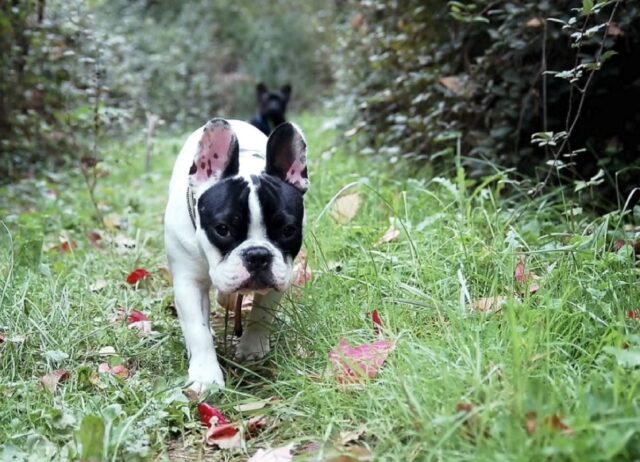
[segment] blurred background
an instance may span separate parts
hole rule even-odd
[[[309,111],[328,115],[343,135],[335,143],[354,143],[362,154],[423,175],[452,173],[456,156],[450,140],[459,139],[463,162],[471,176],[480,178],[500,168],[512,168],[535,183],[545,181],[553,170],[552,184],[581,181],[593,186],[584,201],[601,211],[619,207],[632,197],[639,179],[640,119],[640,7],[637,1],[495,1],[451,2],[431,0],[307,0],[303,1],[149,0],[2,0],[0,10],[0,175],[4,183],[51,168],[99,162],[102,141],[144,135],[151,129],[176,132],[189,130],[215,115],[249,119],[256,111],[255,85],[261,81],[274,88],[290,83],[293,89],[290,113]]]

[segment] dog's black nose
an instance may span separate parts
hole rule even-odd
[[[264,247],[252,247],[247,249],[243,253],[243,258],[245,266],[249,272],[253,272],[263,270],[268,268],[271,263],[272,259],[272,255],[270,251]]]

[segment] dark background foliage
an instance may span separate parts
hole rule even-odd
[[[545,179],[550,166],[544,163],[552,158],[552,149],[531,144],[532,133],[547,131],[560,132],[567,129],[570,94],[572,98],[571,122],[575,118],[581,94],[577,89],[585,86],[588,75],[586,69],[571,93],[570,82],[543,71],[565,71],[597,61],[603,38],[605,51],[614,50],[617,54],[608,59],[593,76],[577,123],[559,160],[574,165],[562,171],[561,177],[588,179],[603,169],[606,177],[599,190],[611,201],[627,196],[638,183],[640,135],[640,6],[635,2],[620,2],[609,31],[603,27],[612,11],[612,4],[595,13],[583,14],[583,2],[569,1],[489,1],[463,2],[399,0],[394,2],[360,1],[355,3],[356,13],[351,20],[349,38],[342,47],[346,62],[352,63],[351,72],[345,76],[355,94],[359,110],[354,117],[363,121],[366,143],[377,146],[377,151],[388,156],[428,159],[437,172],[454,166],[450,139],[460,136],[466,163],[475,177],[488,173],[495,164],[517,168],[527,175]],[[591,35],[584,35],[579,48],[572,46],[583,25]],[[548,18],[574,22],[570,28]],[[579,150],[570,157],[561,156]]]

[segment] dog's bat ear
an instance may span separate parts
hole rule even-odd
[[[291,92],[292,90],[292,86],[289,84],[285,84],[281,89],[281,91],[285,97],[287,101],[290,99]]]
[[[261,82],[256,85],[256,92],[258,99],[259,100],[260,100],[263,94],[269,91],[268,90],[267,86],[263,83]]]
[[[225,177],[236,175],[239,170],[239,145],[237,137],[230,124],[225,119],[217,118],[211,120],[205,125],[192,166],[189,172],[189,181],[192,188],[197,188],[207,183],[216,181]]]
[[[307,148],[304,137],[300,129],[294,124],[286,122],[280,125],[274,130],[268,138],[266,152],[267,157],[265,173],[278,177],[294,186],[303,193],[307,191],[309,184],[307,165],[307,158],[306,154]]]

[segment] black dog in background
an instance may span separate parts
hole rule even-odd
[[[259,129],[268,136],[272,130],[282,123],[286,122],[285,116],[287,104],[290,98],[292,88],[290,84],[285,85],[279,90],[269,91],[265,84],[259,83],[256,87],[258,103],[258,111],[254,118],[250,119],[250,123]]]

